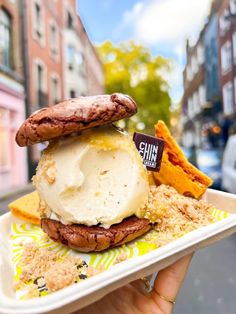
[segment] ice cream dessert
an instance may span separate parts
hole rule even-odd
[[[8,204],[12,214],[20,219],[32,223],[27,225],[20,223],[19,228],[12,227],[13,233],[12,238],[16,241],[13,245],[17,271],[15,288],[22,294],[27,293],[27,297],[42,296],[92,276],[129,258],[145,254],[162,246],[200,227],[209,225],[217,220],[218,213],[213,206],[199,199],[211,183],[211,179],[191,165],[185,157],[163,121],[158,121],[155,127],[155,137],[137,133],[129,136],[115,127],[112,122],[130,116],[136,112],[136,104],[130,97],[118,94],[89,97],[82,97],[69,100],[52,107],[41,109],[30,116],[20,128],[16,136],[17,143],[21,146],[33,145],[42,141],[49,141],[49,145],[44,151],[38,165],[36,173],[33,179],[36,190]],[[71,250],[53,242],[56,241],[83,252],[96,252],[122,245],[118,250],[109,250],[103,253],[82,255],[83,260]],[[143,235],[144,236],[128,245],[123,245]],[[37,225],[38,223],[46,233],[45,235]],[[144,142],[145,137],[150,138]],[[27,238],[27,243],[22,242]],[[53,241],[49,241],[48,235]],[[30,238],[34,242],[28,242]]]
[[[112,125],[113,121],[129,117],[137,112],[136,103],[130,97],[120,94],[112,94],[72,99],[51,107],[41,109],[30,116],[20,128],[16,136],[17,143],[21,146],[31,145],[48,139],[49,145],[43,153],[38,165],[33,181],[40,197],[40,207],[41,225],[44,231],[53,239],[81,251],[99,251],[128,242],[150,230],[151,226],[148,219],[139,218],[140,212],[148,198],[149,188],[147,172],[140,155],[133,142],[131,137],[118,130]]]
[[[38,166],[34,181],[36,188],[39,193],[41,201],[41,216],[60,221],[64,224],[83,224],[87,226],[94,226],[99,224],[103,227],[108,228],[114,224],[120,223],[123,219],[133,215],[139,216],[139,210],[147,200],[149,188],[147,174],[147,172],[143,165],[141,157],[136,149],[132,140],[129,136],[118,131],[112,126],[105,126],[85,131],[80,135],[76,135],[54,141],[44,152]]]
[[[145,146],[142,142],[142,136],[134,143],[130,137],[113,126],[112,122],[131,116],[137,112],[136,103],[128,95],[117,94],[83,97],[69,100],[54,106],[41,109],[30,116],[19,129],[15,139],[20,146],[26,146],[45,141],[50,141],[40,160],[33,180],[37,191],[37,198],[39,206],[40,217],[33,215],[34,221],[40,220],[42,229],[54,240],[81,251],[100,251],[126,243],[142,235],[151,229],[151,224],[159,221],[163,206],[152,195],[152,190],[149,182],[155,186],[163,183],[176,189],[181,194],[188,195],[198,198],[204,193],[212,181],[188,162],[163,122],[159,121],[155,128],[158,141],[166,142],[160,171],[154,173],[150,171],[148,180],[147,168],[153,163],[153,156],[156,156],[157,148],[152,145]],[[10,204],[11,211],[16,214],[20,212],[19,207],[23,207],[20,201],[16,204]],[[28,201],[36,200],[34,193],[23,199],[23,204]],[[25,219],[30,216],[28,212],[23,215]],[[185,204],[182,210],[186,211]]]

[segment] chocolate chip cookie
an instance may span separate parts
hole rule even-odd
[[[151,225],[148,219],[140,219],[134,216],[132,216],[123,220],[121,223],[113,225],[107,229],[97,226],[92,226],[90,227],[80,224],[65,225],[58,221],[50,219],[45,218],[41,219],[41,225],[43,230],[55,241],[60,242],[72,248],[83,252],[98,251],[102,251],[106,249],[121,245],[125,243],[129,242],[138,237],[142,235],[151,229]]]
[[[134,115],[137,111],[137,107],[135,101],[130,97],[126,95],[118,93],[115,93],[111,95],[101,95],[75,98],[67,100],[51,107],[43,108],[33,113],[20,127],[16,135],[16,141],[19,146],[26,146],[35,144],[41,142],[51,140],[55,138],[97,126],[107,124]]]

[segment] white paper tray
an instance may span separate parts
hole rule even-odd
[[[110,269],[93,277],[74,285],[53,293],[44,297],[21,301],[16,299],[13,289],[13,265],[11,261],[12,257],[10,242],[10,231],[11,223],[18,220],[9,213],[0,217],[0,314],[14,314],[19,313],[24,314],[37,313],[70,313],[96,301],[108,293],[130,282],[142,277],[147,276],[171,264],[179,258],[199,249],[207,246],[230,235],[236,231],[236,215],[231,215],[223,220],[215,223],[209,226],[200,228],[164,246],[142,256],[132,258],[116,265]],[[226,193],[212,190],[208,190],[204,198],[218,208],[229,213],[236,214],[236,195]]]

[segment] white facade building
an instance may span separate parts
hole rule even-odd
[[[64,99],[72,98],[88,94],[87,77],[85,59],[85,53],[80,36],[78,30],[78,17],[74,11],[68,6],[65,11],[65,27],[63,30],[63,36],[64,58]]]

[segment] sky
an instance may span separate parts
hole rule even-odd
[[[170,86],[170,94],[174,103],[179,102],[183,93],[182,72],[186,61],[185,48],[186,39],[189,38],[192,43],[196,40],[198,35],[206,20],[210,8],[211,0],[77,0],[79,14],[81,17],[90,39],[96,44],[101,44],[106,40],[110,40],[116,44],[120,42],[132,39],[150,49],[153,55],[161,55],[172,60],[172,73],[165,74]]]

